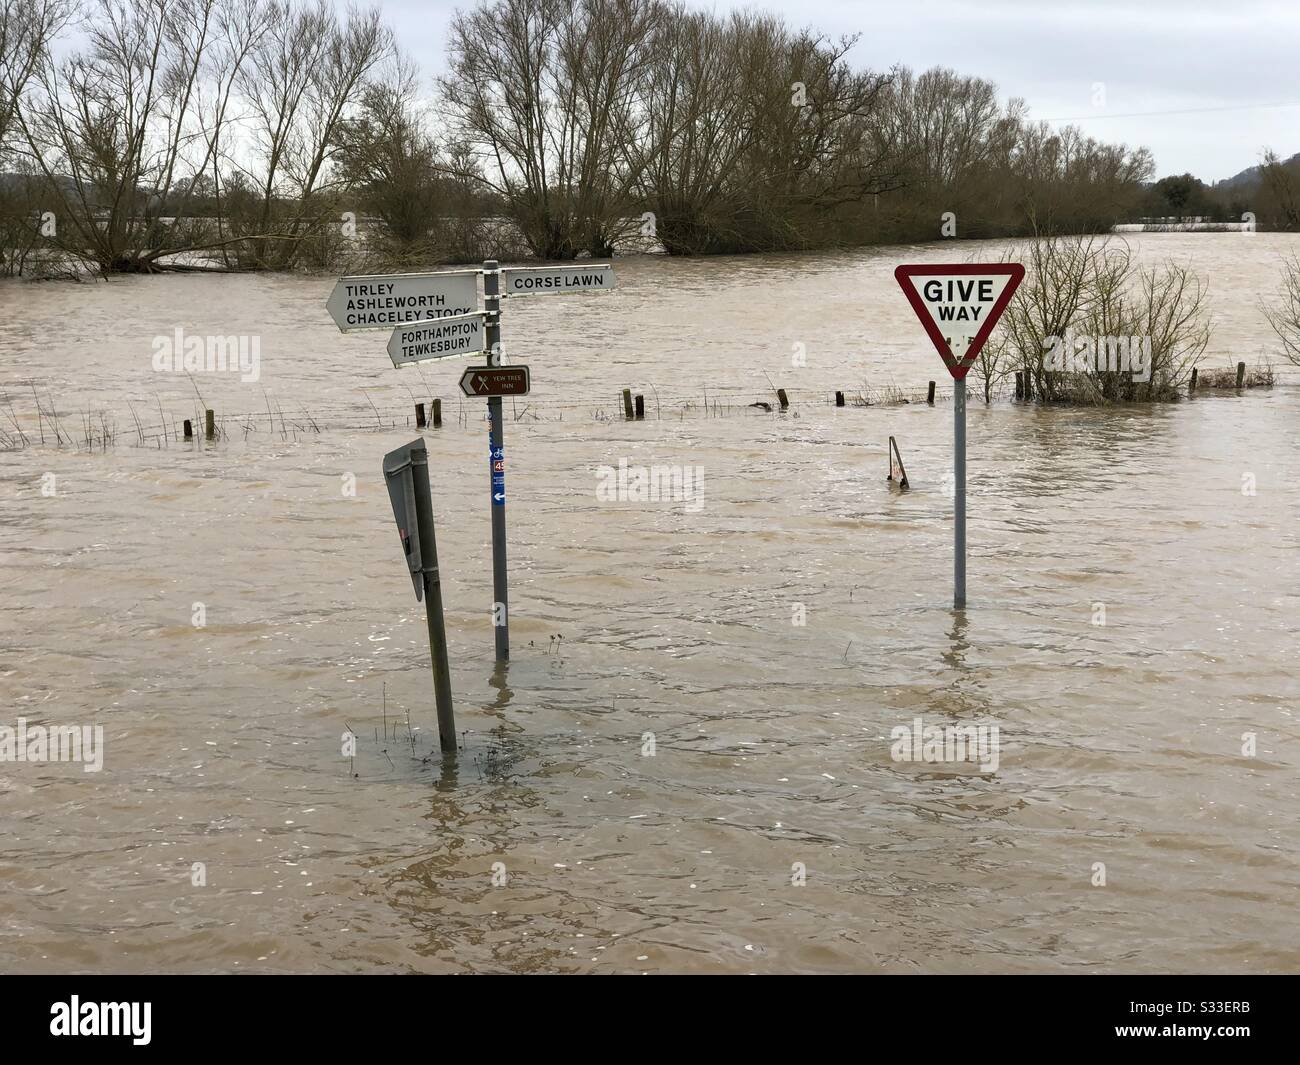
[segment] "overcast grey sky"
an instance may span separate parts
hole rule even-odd
[[[1300,151],[1300,0],[1282,2],[1179,0],[911,0],[768,0],[762,3],[718,1],[691,5],[707,9],[755,8],[784,14],[790,22],[834,34],[861,34],[851,57],[858,65],[884,69],[898,62],[919,70],[938,64],[994,81],[1003,97],[1023,96],[1036,119],[1072,119],[1094,137],[1150,147],[1160,176],[1189,171],[1207,181],[1219,180],[1257,163],[1264,148],[1272,148],[1285,158]],[[378,0],[388,20],[407,49],[430,75],[445,70],[446,27],[455,9],[474,6],[464,0]],[[1094,84],[1104,86],[1104,105],[1094,105]]]

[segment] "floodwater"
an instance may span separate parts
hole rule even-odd
[[[0,453],[0,725],[102,725],[104,766],[0,762],[0,969],[5,971],[1278,972],[1300,970],[1300,732],[1296,654],[1300,615],[1300,390],[1292,373],[1275,387],[1146,409],[1056,410],[970,403],[969,609],[951,610],[951,403],[833,407],[828,389],[921,391],[943,371],[890,274],[897,262],[951,259],[953,249],[930,246],[827,256],[620,262],[614,294],[517,300],[503,312],[506,356],[532,366],[534,395],[505,404],[512,662],[494,669],[486,428],[480,404],[453,399],[465,359],[394,370],[381,332],[340,336],[322,308],[333,278],[176,276],[84,284],[0,283],[0,427],[10,404],[33,445]],[[443,396],[445,426],[427,432],[461,757],[439,764],[424,620],[404,567],[379,466],[384,452],[412,440],[412,400]],[[1216,332],[1206,365],[1254,362],[1271,338],[1258,305],[1297,238],[1260,233],[1143,236],[1140,256],[1189,260],[1210,282]],[[184,333],[257,336],[261,377],[155,372],[152,341]],[[998,764],[893,761],[891,730],[922,723],[998,726]],[[702,492],[679,502],[602,501],[600,466],[703,467]],[[222,420],[223,440],[185,445],[170,434],[197,407],[196,387]],[[886,481],[888,437],[896,437],[913,487],[901,494]],[[118,435],[107,449],[84,449],[85,418],[102,414]],[[624,386],[646,395],[646,421],[614,418]],[[74,442],[55,448],[49,418],[36,419],[31,383]],[[787,415],[743,406],[790,391]],[[359,739],[354,760],[340,755],[349,728]]]

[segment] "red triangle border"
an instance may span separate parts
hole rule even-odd
[[[935,264],[899,265],[894,272],[895,278],[955,381],[964,379],[1024,277],[1025,271],[1023,264],[1002,262],[991,264]],[[935,276],[1004,275],[1012,278],[997,299],[962,360],[956,360],[915,286],[907,281],[912,277]]]

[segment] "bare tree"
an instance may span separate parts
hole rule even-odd
[[[30,84],[52,40],[70,20],[72,10],[66,0],[0,0],[0,274],[22,273],[30,256],[42,241],[39,182],[33,178],[37,171],[31,160],[21,154],[15,133],[18,108],[23,105]]]
[[[0,159],[3,159],[17,109],[51,42],[70,21],[72,11],[70,0],[0,0]]]
[[[212,44],[212,79],[200,87],[199,103],[203,157],[192,178],[196,184],[210,175],[211,209],[216,228],[217,246],[225,265],[232,265],[231,248],[243,240],[230,234],[227,224],[224,197],[228,172],[222,168],[239,146],[238,122],[242,117],[237,89],[241,82],[241,75],[273,24],[277,9],[261,0],[231,0],[218,11],[218,31]]]
[[[721,250],[736,236],[740,171],[758,133],[750,115],[751,103],[744,91],[745,62],[741,42],[754,17],[738,13],[726,24],[705,13],[691,13],[679,6],[656,22],[649,45],[651,59],[644,68],[641,89],[641,136],[623,146],[628,172],[638,175],[640,198],[654,216],[656,235],[670,253],[694,253]]]
[[[1150,153],[1088,139],[1075,127],[1052,128],[1045,123],[1030,123],[1024,101],[1014,98],[1001,107],[992,83],[939,68],[917,75],[901,70],[886,94],[877,128],[897,146],[898,167],[906,187],[904,195],[886,199],[879,239],[938,235],[982,238],[1011,234],[1092,232],[1105,231],[1137,203],[1153,170]],[[940,230],[940,218],[956,224],[956,232]]]
[[[867,197],[900,186],[892,165],[892,145],[879,136],[875,114],[891,76],[851,70],[845,58],[855,39],[831,40],[813,33],[793,33],[778,19],[741,12],[724,21],[677,7],[664,9],[654,29],[638,95],[644,119],[637,138],[625,147],[629,172],[637,175],[641,196],[655,217],[658,238],[670,253],[693,253],[801,247],[839,242],[849,230],[844,221]]]
[[[1300,365],[1300,256],[1293,254],[1283,261],[1282,281],[1278,304],[1263,304],[1264,312],[1270,325],[1281,341],[1283,355],[1292,363]]]
[[[1293,161],[1284,164],[1274,152],[1270,150],[1265,152],[1261,173],[1262,183],[1268,211],[1275,215],[1275,223],[1279,229],[1292,230],[1300,229],[1300,163]]]
[[[420,261],[432,254],[439,204],[439,161],[426,110],[416,98],[417,71],[406,59],[398,59],[385,79],[368,86],[362,95],[357,116],[342,123],[339,157],[340,176],[346,185],[356,189],[362,203],[379,218],[385,259]]]
[[[1202,356],[1210,338],[1207,289],[1187,268],[1174,263],[1139,269],[1127,245],[1093,237],[1036,238],[1019,252],[1007,252],[1026,260],[1026,275],[1001,319],[993,341],[993,366],[1004,372],[1023,371],[1037,397],[1044,402],[1099,402],[1172,399]]]
[[[15,114],[24,152],[43,176],[43,193],[53,203],[58,225],[54,243],[72,255],[84,256],[106,270],[148,270],[173,248],[167,247],[161,221],[169,207],[172,188],[195,124],[194,99],[215,0],[99,0],[98,9],[87,22],[87,49],[58,64],[48,50],[41,54],[33,74],[34,89]]]
[[[450,75],[440,82],[448,116],[461,140],[476,156],[482,179],[503,201],[534,254],[544,258],[572,258],[583,250],[606,256],[619,235],[630,226],[636,172],[622,150],[634,138],[639,119],[636,91],[647,56],[647,41],[659,11],[657,0],[497,0],[470,13],[459,13],[451,26]]]
[[[1097,334],[1139,337],[1148,345],[1146,381],[1138,381],[1133,375],[1122,385],[1125,399],[1150,400],[1172,398],[1188,379],[1202,357],[1211,337],[1207,285],[1185,265],[1171,262],[1139,271],[1136,292],[1129,302],[1132,324],[1121,332]]]
[[[259,0],[96,0],[96,10],[87,18],[87,45],[60,63],[45,49],[34,68],[31,91],[15,115],[22,152],[42,178],[41,189],[57,220],[56,246],[104,271],[146,271],[187,266],[182,257],[221,248],[248,235],[227,236],[218,222],[223,130],[233,124],[234,83],[254,44],[266,31],[266,11]],[[205,217],[193,213],[194,202],[214,200],[216,205]]]
[[[845,208],[858,207],[866,198],[901,187],[901,178],[895,167],[893,147],[870,134],[894,75],[852,70],[845,59],[856,38],[829,39],[809,32],[793,33],[775,20],[763,19],[753,24],[746,40],[748,92],[752,101],[750,123],[756,132],[747,153],[739,190],[750,221],[747,245],[777,249],[841,243]]]
[[[343,214],[362,205],[380,218],[385,252],[415,262],[436,256],[461,258],[522,241],[531,254],[549,258],[608,255],[647,221],[666,251],[686,254],[803,248],[933,236],[941,214],[955,213],[963,237],[1108,229],[1150,176],[1150,155],[1028,122],[1020,100],[1000,107],[992,84],[947,70],[871,72],[848,63],[854,40],[794,30],[779,18],[744,12],[725,17],[690,10],[679,0],[483,0],[451,25],[451,75],[441,82],[446,129],[437,131],[420,101],[414,69],[387,66],[397,51],[376,10],[337,12],[332,0],[89,0],[83,40],[68,58],[57,61],[47,41],[65,22],[71,0],[0,0],[0,149],[6,168],[29,173],[20,204],[11,178],[0,183],[0,215],[8,248],[32,246],[32,221],[51,211],[58,221],[51,245],[109,272],[225,265],[275,269],[324,264],[347,246]],[[1268,174],[1280,217],[1287,218],[1292,172],[1270,160]]]
[[[998,330],[991,342],[1006,374],[1018,370],[1025,374],[1036,395],[1049,402],[1059,398],[1058,391],[1062,378],[1049,357],[1071,336],[1074,325],[1087,320],[1099,295],[1110,289],[1131,269],[1131,256],[1126,245],[1110,246],[1106,241],[1086,236],[1082,238],[1038,238],[1005,253],[1004,259],[1025,261],[1026,274],[999,322]]]
[[[292,0],[269,0],[269,23],[239,77],[239,92],[251,119],[252,161],[237,169],[258,194],[252,217],[232,217],[232,226],[247,235],[261,234],[245,243],[250,266],[288,269],[298,260],[307,237],[324,236],[338,204],[329,194],[339,189],[329,166],[340,148],[346,112],[359,103],[371,72],[393,54],[392,34],[381,24],[378,10],[350,11],[341,24],[325,0],[307,6]]]

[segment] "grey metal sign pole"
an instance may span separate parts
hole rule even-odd
[[[955,490],[954,577],[954,609],[964,609],[966,605],[966,380],[962,377],[954,381],[954,468]]]
[[[426,614],[429,637],[441,750],[445,754],[454,754],[457,748],[443,609],[427,461],[427,450],[423,445],[411,451],[412,475],[423,569]]]
[[[496,395],[487,401],[490,430],[490,446],[489,463],[492,525],[494,601],[492,615],[494,625],[496,658],[498,662],[509,661],[509,652],[505,490],[502,398]],[[502,362],[500,343],[500,274],[497,260],[484,261],[484,308],[488,318],[486,342],[489,366],[500,366]]]
[[[1022,263],[899,264],[893,274],[954,380],[954,609],[966,608],[966,375],[1026,274]],[[955,342],[960,353],[952,351]]]
[[[417,601],[423,597],[425,604],[441,750],[445,754],[455,755],[457,747],[440,580],[428,469],[427,447],[421,439],[384,455],[383,471],[406,560],[414,585]]]

